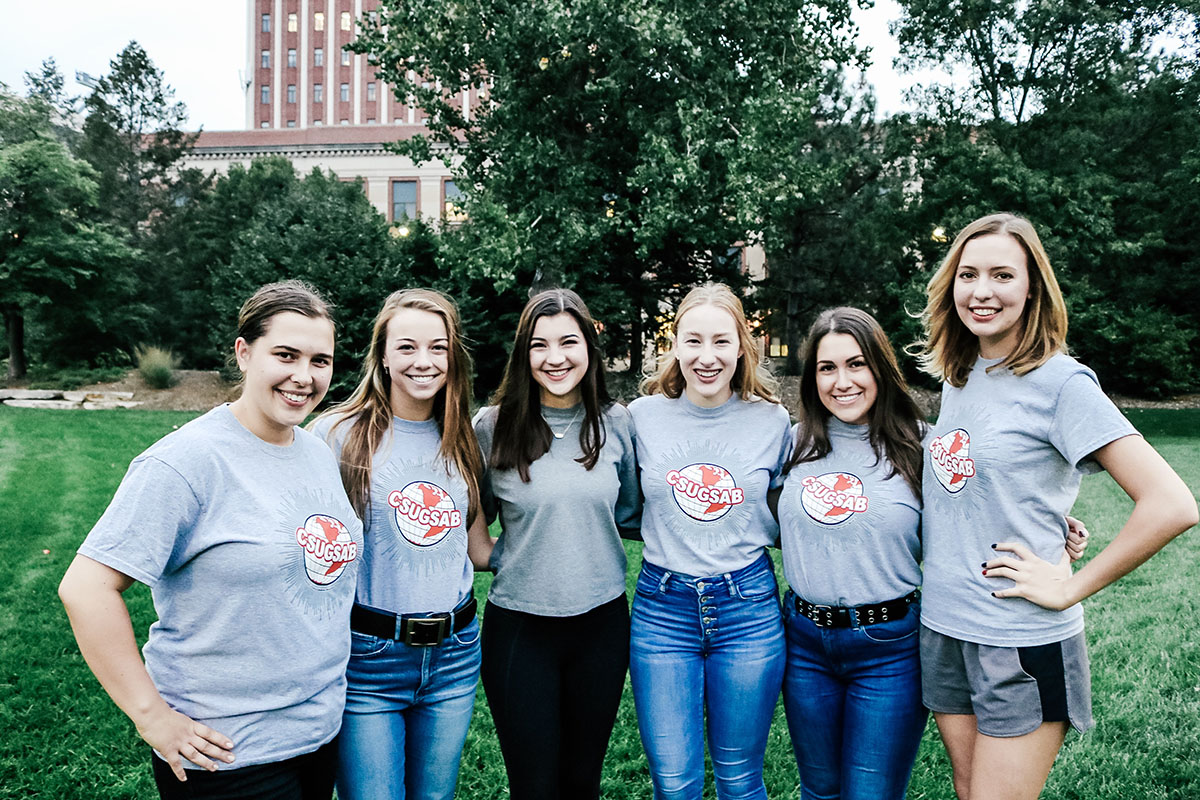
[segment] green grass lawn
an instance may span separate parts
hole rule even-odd
[[[46,411],[0,408],[0,520],[0,601],[0,798],[156,798],[146,763],[149,751],[140,745],[132,726],[106,697],[80,657],[54,590],[79,543],[106,506],[132,457],[194,414],[128,411]],[[1045,798],[1115,799],[1200,798],[1200,567],[1192,531],[1134,574],[1086,602],[1097,727],[1085,737],[1070,735],[1044,794]],[[1128,415],[1192,487],[1200,487],[1200,411],[1132,411]],[[651,798],[649,779],[627,690],[606,761],[603,792],[604,798]],[[459,798],[507,798],[502,761],[482,692],[462,762]],[[1093,532],[1092,555],[1110,540],[1128,513],[1130,502],[1106,475],[1086,477],[1075,512]],[[917,763],[909,798],[953,798],[947,761],[931,723]],[[771,798],[798,798],[798,779],[780,706],[767,753],[766,781]],[[136,584],[126,595],[140,641],[154,617],[146,588]],[[631,544],[630,588],[641,548]],[[490,578],[479,576],[476,589],[482,598]]]

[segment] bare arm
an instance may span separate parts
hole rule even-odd
[[[212,757],[228,763],[233,762],[232,743],[228,738],[170,708],[154,686],[139,655],[131,621],[122,594],[134,582],[130,577],[85,556],[77,555],[67,571],[59,587],[59,595],[65,607],[81,652],[92,671],[111,698],[131,720],[142,738],[164,756],[179,780],[186,780],[182,758],[211,771],[217,768]]]
[[[1175,537],[1198,522],[1197,504],[1189,489],[1161,456],[1140,436],[1125,436],[1097,450],[1093,455],[1134,502],[1133,512],[1114,540],[1073,576],[1064,565],[1066,557],[1056,566],[1037,558],[1021,544],[999,543],[996,549],[1014,552],[1020,558],[1002,557],[985,562],[988,577],[1005,577],[1015,581],[1014,587],[994,592],[997,597],[1023,597],[1046,608],[1057,609],[1066,608],[1094,594],[1142,564]]]
[[[482,513],[477,512],[468,529],[468,556],[475,569],[481,571],[490,571],[490,560],[496,540],[489,535],[487,523]]]

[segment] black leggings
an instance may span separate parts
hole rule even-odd
[[[193,769],[187,771],[188,780],[184,783],[178,780],[167,763],[152,753],[153,774],[161,800],[330,800],[333,793],[334,771],[337,748],[336,739],[313,752],[282,761],[234,769],[222,769],[215,772]]]
[[[627,601],[624,595],[580,615],[568,617],[548,617],[509,610],[487,602],[482,635],[482,680],[504,758],[512,800],[582,800],[599,797],[602,765],[617,713],[628,667],[630,622]]]

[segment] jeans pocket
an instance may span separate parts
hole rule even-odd
[[[873,641],[882,643],[889,642],[899,642],[916,636],[919,626],[919,616],[915,608],[910,608],[908,613],[902,618],[887,622],[878,623],[860,628],[864,636]]]
[[[481,629],[477,618],[460,631],[452,635],[452,639],[455,645],[463,647],[470,647],[474,645],[480,640]]]
[[[635,589],[636,594],[646,597],[654,597],[660,593],[661,580],[653,577],[644,571],[640,572],[636,582]]]
[[[392,640],[352,631],[351,636],[351,650],[350,654],[352,658],[358,658],[374,656],[383,652],[391,644]]]
[[[736,585],[737,594],[742,599],[750,601],[760,601],[770,599],[778,600],[778,587],[772,572],[765,572],[741,580]]]

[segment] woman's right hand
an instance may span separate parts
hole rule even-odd
[[[165,759],[179,781],[187,781],[182,759],[186,759],[197,766],[213,772],[219,767],[212,759],[230,763],[234,762],[233,743],[225,736],[171,708],[164,703],[161,708],[136,724],[137,733]]]

